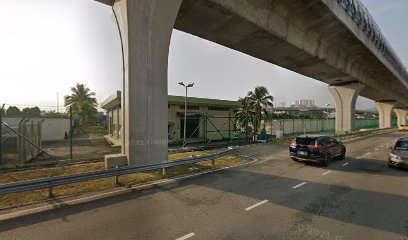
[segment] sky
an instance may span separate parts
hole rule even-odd
[[[95,92],[99,103],[118,90],[121,90],[121,55],[118,31],[110,7],[90,0],[0,0],[0,102],[21,107],[38,105],[43,110],[55,110],[58,98],[59,110],[63,111],[63,96],[70,94],[70,88],[77,83],[84,83]],[[195,83],[188,96],[222,99],[236,100],[257,86],[265,86],[275,98],[275,102],[285,102],[287,106],[298,99],[315,99],[317,105],[334,104],[325,84],[274,65],[174,29],[170,45],[168,79],[168,92],[172,95],[184,95],[184,90],[177,82]],[[408,63],[408,32],[401,28],[404,23],[408,22],[408,0],[362,0],[371,13],[384,34],[404,63]],[[366,109],[374,107],[374,101],[360,97],[357,101],[357,109]]]

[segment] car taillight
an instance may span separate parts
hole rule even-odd
[[[290,145],[291,148],[296,148],[296,140],[295,139],[293,140],[292,141]]]
[[[314,150],[320,149],[321,145],[320,146],[316,140],[316,142],[314,146],[309,146],[309,149]]]

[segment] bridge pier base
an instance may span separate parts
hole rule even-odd
[[[393,102],[376,102],[376,104],[379,114],[379,128],[390,128],[392,125],[391,118],[391,114],[395,106]]]
[[[405,125],[406,125],[406,119],[408,115],[408,111],[407,110],[399,109],[395,109],[394,111],[396,112],[398,121],[398,126]]]
[[[145,164],[167,160],[168,140],[168,98],[167,80],[168,66],[168,57],[170,41],[174,25],[182,0],[115,0],[113,6],[121,34],[124,68],[122,99],[122,127],[121,131],[122,145],[122,155],[127,158],[128,165]]]
[[[336,116],[335,131],[339,133],[352,132],[355,128],[355,105],[357,97],[364,87],[364,85],[360,83],[352,83],[352,84],[337,86],[333,85],[329,86],[329,90],[333,97],[335,101],[336,112]]]

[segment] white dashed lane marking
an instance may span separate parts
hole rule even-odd
[[[185,240],[194,236],[196,235],[192,232],[188,234],[176,239],[177,240]]]
[[[349,164],[350,163],[346,163],[342,164],[342,166],[345,166]]]
[[[322,175],[326,175],[332,172],[331,170],[328,171],[323,173]]]
[[[251,206],[246,208],[246,209],[244,210],[249,211],[259,206],[268,202],[268,200],[264,200],[262,201],[257,203]]]
[[[303,182],[293,187],[293,189],[296,189],[306,184],[307,184],[307,182]]]

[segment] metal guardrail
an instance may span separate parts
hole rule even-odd
[[[390,130],[395,130],[397,129],[393,127],[391,128],[374,129],[365,131],[359,131],[345,134],[335,135],[327,135],[339,140],[345,139],[349,137],[354,137],[363,136],[375,133],[379,133]],[[287,137],[281,138],[288,140],[293,139],[297,136],[289,136],[291,137]],[[309,133],[309,135],[316,134],[320,134],[318,133]]]
[[[395,128],[384,128],[380,129],[376,129],[365,131],[361,131],[344,134],[338,135],[336,135],[332,136],[338,140],[344,139],[350,137],[354,137],[363,136],[375,133],[378,133],[390,130],[397,129]]]
[[[225,151],[215,153],[210,155],[193,157],[179,160],[161,162],[152,164],[131,166],[104,170],[100,170],[92,172],[52,177],[44,178],[33,180],[23,181],[5,184],[0,184],[0,195],[29,191],[48,188],[52,194],[52,187],[71,184],[81,182],[98,179],[111,177],[115,177],[123,175],[146,171],[162,169],[183,165],[214,160],[221,157],[238,151],[238,147],[229,147],[229,149]]]

